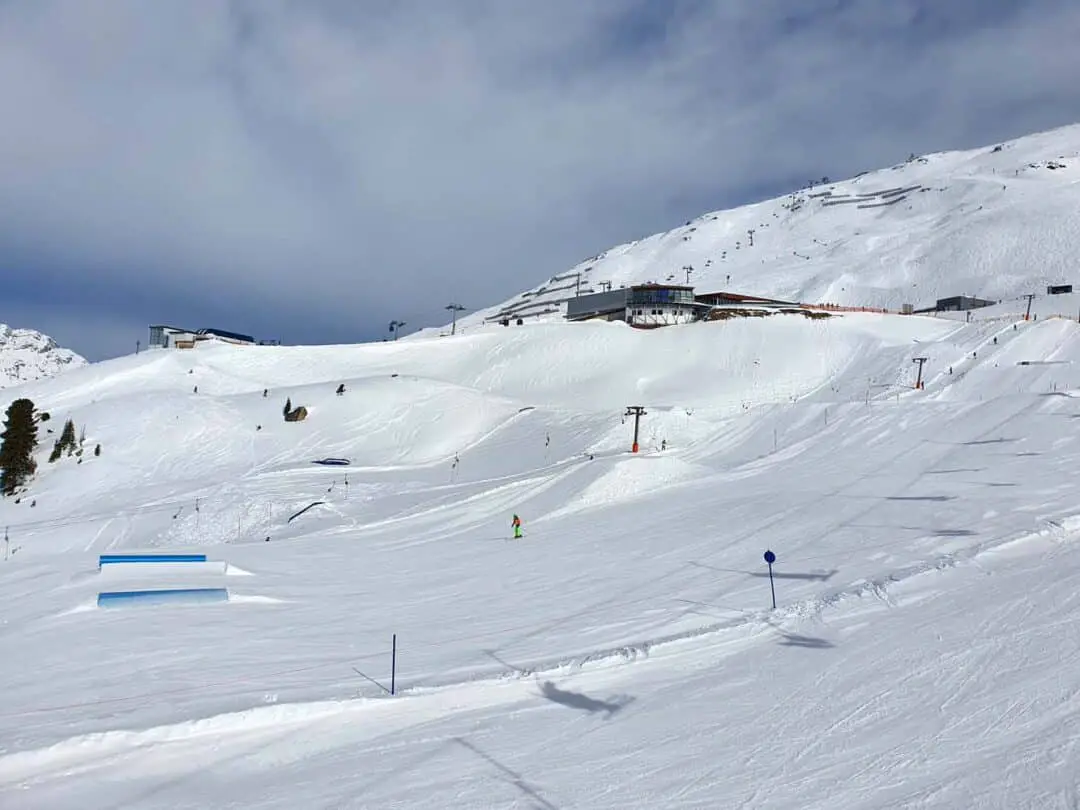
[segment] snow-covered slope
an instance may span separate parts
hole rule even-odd
[[[555,317],[565,311],[564,301],[577,293],[650,281],[684,283],[688,279],[698,292],[730,291],[807,302],[900,309],[904,303],[931,307],[940,296],[969,295],[998,300],[1046,291],[1048,284],[1080,283],[1076,259],[1080,252],[1080,124],[974,150],[914,156],[907,162],[838,182],[823,182],[780,198],[701,216],[678,228],[606,250],[514,298],[460,319],[457,327],[466,331],[485,319],[497,317]]]
[[[87,361],[72,351],[58,346],[53,339],[39,332],[28,329],[15,329],[0,323],[0,389],[21,383],[53,376],[69,369],[85,365]]]
[[[1030,321],[1014,300],[980,311],[977,320],[848,312],[821,319],[779,314],[640,331],[619,323],[532,322],[509,330],[473,317],[455,337],[329,347],[203,346],[191,351],[153,351],[83,367],[17,389],[54,418],[39,426],[38,473],[20,499],[0,499],[7,539],[0,577],[0,806],[29,809],[246,807],[573,808],[1040,808],[1076,805],[1080,710],[1080,435],[1080,327],[1072,316],[1076,295],[1035,300]],[[935,270],[909,265],[936,293],[1026,290],[1072,262],[1068,239],[1050,240],[1033,224],[1005,242],[953,233],[970,247]],[[737,290],[841,301],[850,284],[901,290],[902,270],[836,254],[834,264],[769,264],[776,285]],[[226,601],[98,607],[99,593],[198,588],[228,591]],[[1075,170],[1040,168],[1032,174],[1062,235],[1077,188],[1059,179]],[[204,552],[209,562],[98,567],[101,552]],[[642,245],[606,257],[610,279],[623,255],[626,281],[658,277]],[[47,461],[55,429],[69,417],[85,435],[82,454]],[[1008,246],[1014,257],[1043,255],[1039,265],[977,264]],[[838,203],[852,217],[901,216],[904,202],[879,210]],[[838,215],[804,200],[788,224]],[[644,405],[636,455],[627,405]],[[911,162],[895,174],[925,171],[955,155]],[[891,257],[916,249],[898,224]],[[688,241],[656,248],[659,257],[694,246],[704,225]],[[285,402],[307,408],[304,422],[284,422]],[[511,540],[511,515],[524,520],[525,539]],[[1016,142],[1031,145],[1076,133],[1075,129]],[[776,553],[774,592],[762,554]],[[1016,143],[970,161],[1019,153]],[[921,357],[925,389],[913,387]],[[948,239],[928,236],[942,256]]]
[[[0,566],[4,690],[0,690],[0,799],[22,808],[247,806],[570,807],[1040,807],[1069,790],[1080,684],[1080,605],[1073,596],[1080,573],[1080,492],[1071,482],[1080,453],[1072,428],[1080,327],[1063,319],[966,323],[923,317],[847,314],[820,321],[785,315],[640,331],[608,322],[483,328],[452,339],[335,347],[212,347],[118,358],[19,389],[58,419],[70,417],[103,452],[46,462],[21,502],[0,502],[14,555]],[[229,602],[109,610],[93,606],[103,590],[227,587]],[[204,550],[215,564],[165,572],[97,570],[101,551]],[[631,455],[627,404],[644,404],[640,455]],[[777,610],[770,610],[764,549],[777,552]],[[396,699],[387,698],[391,635],[397,634]],[[915,356],[928,356],[925,391],[912,390]],[[305,422],[283,422],[284,399],[309,409]],[[508,541],[511,514],[523,516],[526,539]],[[349,458],[348,468],[312,464],[326,456]]]

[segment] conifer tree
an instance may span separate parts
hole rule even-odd
[[[73,420],[69,418],[65,424],[58,442],[62,450],[66,450],[68,455],[71,456],[76,446],[75,426]]]
[[[60,437],[55,441],[53,449],[48,459],[49,463],[53,463],[60,459],[64,451],[67,451],[68,456],[72,455],[76,448],[75,429],[74,423],[72,419],[68,419],[65,424]]]
[[[292,408],[291,403],[291,398],[287,398],[283,411],[283,415],[287,415],[291,412]]]
[[[5,415],[5,428],[0,437],[0,492],[4,495],[13,495],[34,473],[36,469],[33,453],[37,445],[37,429],[34,411],[34,404],[29,399],[21,398],[11,403]]]

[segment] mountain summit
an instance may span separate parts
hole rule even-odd
[[[54,376],[66,370],[88,364],[86,359],[70,350],[59,346],[51,337],[31,329],[14,329],[0,322],[0,389],[26,382]]]

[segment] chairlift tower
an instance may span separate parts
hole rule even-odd
[[[924,389],[924,384],[922,380],[923,367],[928,358],[926,357],[917,357],[913,359],[913,363],[918,363],[918,368],[917,379],[914,387],[919,390]]]
[[[452,322],[452,328],[451,335],[453,336],[456,332],[456,317],[457,313],[466,309],[465,307],[455,303],[450,303],[444,308],[453,312],[452,313],[453,317]]]
[[[629,406],[624,416],[634,416],[634,435],[632,447],[632,453],[639,453],[639,425],[640,417],[647,414],[643,406]]]

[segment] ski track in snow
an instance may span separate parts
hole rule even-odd
[[[400,691],[402,697],[429,695],[434,691],[449,692],[466,686],[473,687],[615,664],[630,663],[649,657],[654,650],[669,645],[681,645],[741,628],[759,630],[772,625],[765,621],[771,614],[782,620],[814,618],[848,600],[871,596],[891,607],[898,606],[888,595],[888,585],[978,559],[981,554],[1032,542],[1054,535],[1052,528],[1035,533],[986,543],[960,553],[943,555],[934,560],[902,569],[882,580],[867,582],[854,588],[834,592],[785,607],[778,614],[763,610],[684,632],[605,649],[597,649],[567,657],[532,663],[513,672],[413,687]],[[349,701],[304,703],[258,708],[136,731],[105,731],[73,737],[37,751],[17,752],[0,758],[0,780],[29,772],[42,765],[70,767],[76,761],[148,745],[229,734],[244,734],[289,724],[312,723],[333,716],[384,705],[379,700],[368,697]],[[475,706],[464,700],[454,708],[460,710],[474,710]],[[514,695],[507,700],[519,700],[521,695]]]

